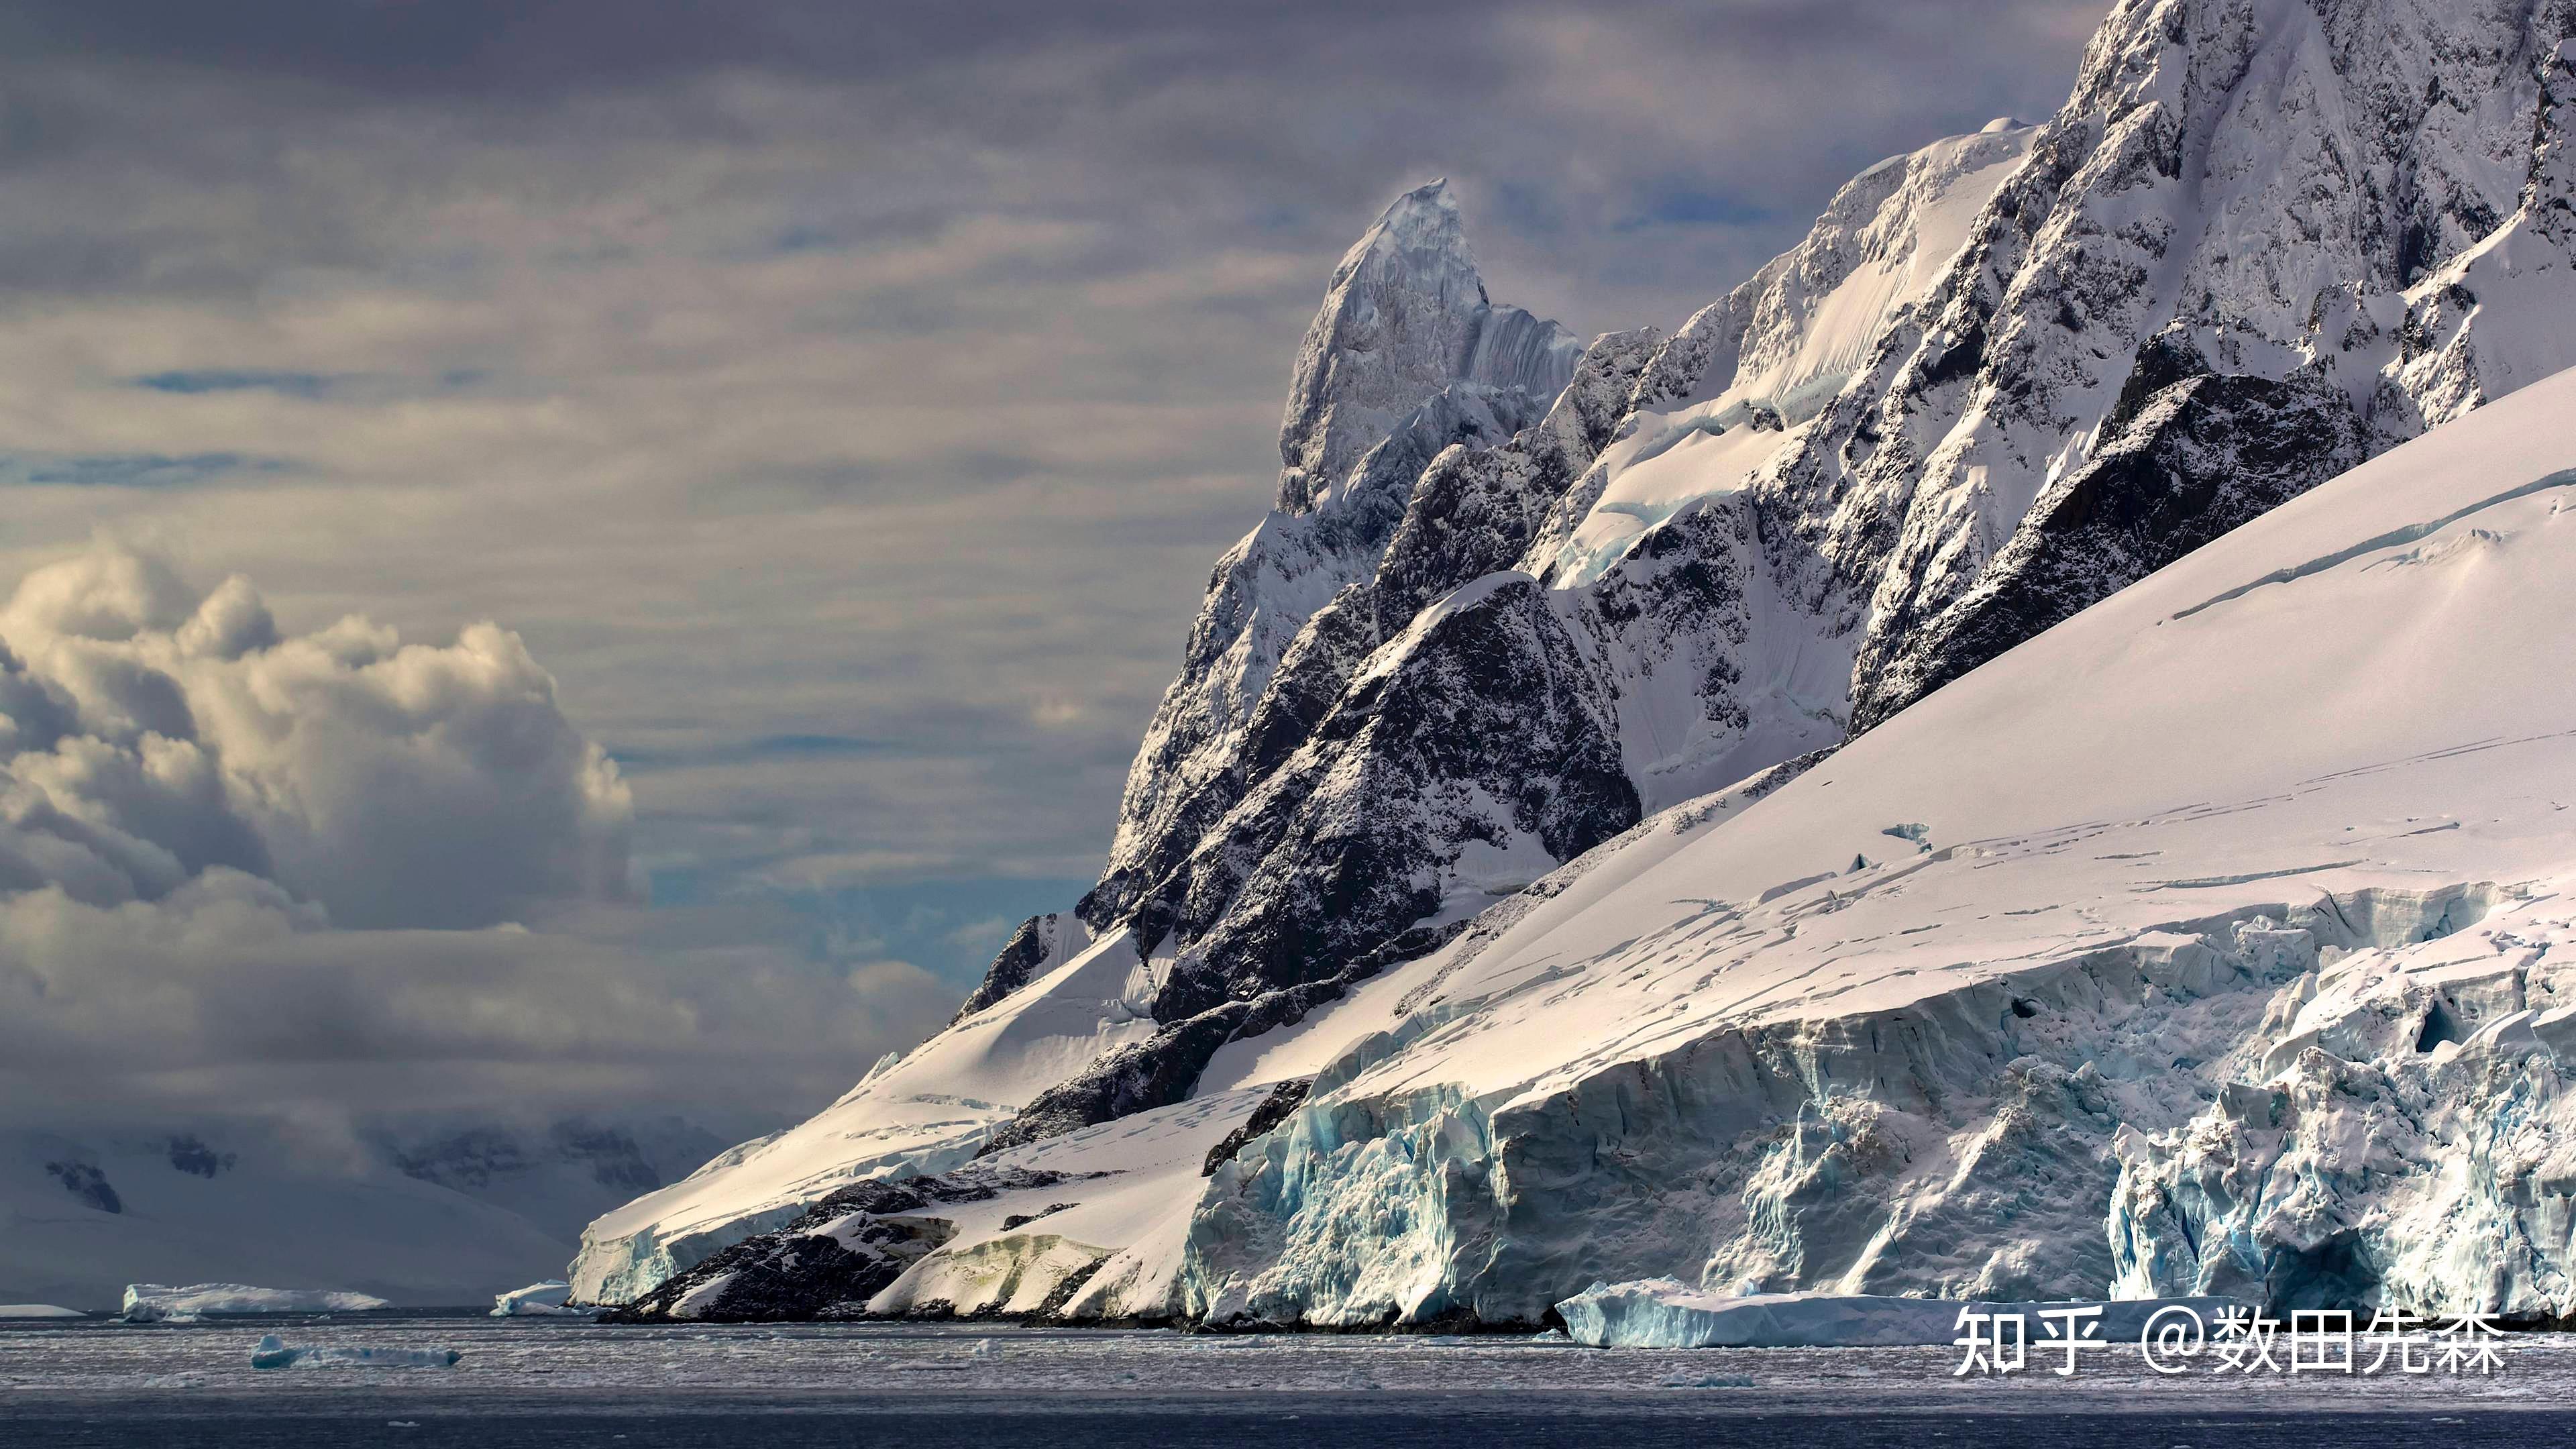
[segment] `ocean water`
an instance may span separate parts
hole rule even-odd
[[[1953,1349],[1599,1351],[1533,1338],[1348,1335],[1249,1336],[913,1325],[610,1327],[563,1321],[391,1314],[131,1326],[103,1322],[0,1324],[0,1449],[65,1445],[459,1445],[503,1439],[608,1449],[714,1445],[1087,1446],[1259,1448],[1351,1444],[1507,1449],[1541,1445],[1647,1447],[2110,1445],[2124,1449],[2413,1441],[2451,1445],[2576,1443],[2576,1335],[2511,1337],[2493,1377],[2149,1373],[2132,1346],[2090,1352],[2074,1377],[2057,1377],[2036,1352],[2025,1375],[1957,1379]],[[263,1333],[311,1346],[459,1350],[452,1369],[318,1365],[255,1371],[249,1356]]]

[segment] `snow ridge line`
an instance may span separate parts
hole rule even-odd
[[[2458,509],[2438,519],[2405,526],[2295,566],[2277,570],[2169,616],[2169,621],[2178,621],[2267,586],[2296,581],[2377,551],[2420,541],[2465,518],[2518,499],[2555,488],[2576,486],[2576,469],[2564,469]]]

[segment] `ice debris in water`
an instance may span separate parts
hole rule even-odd
[[[251,1354],[251,1367],[262,1370],[284,1369],[300,1364],[360,1367],[439,1368],[453,1367],[462,1357],[458,1350],[298,1345],[287,1345],[276,1334],[264,1335]]]
[[[1833,1347],[1941,1345],[1953,1342],[1960,1312],[2022,1314],[2036,1332],[2042,1310],[2094,1306],[2088,1303],[1969,1303],[1957,1300],[1802,1292],[1740,1295],[1707,1292],[1668,1278],[1596,1285],[1556,1306],[1575,1342],[1597,1347]],[[2187,1306],[2212,1321],[2227,1299],[2189,1298],[2100,1302],[2099,1335],[2104,1341],[2136,1340],[2150,1317],[2169,1305]]]
[[[495,1305],[490,1317],[539,1316],[595,1317],[597,1309],[567,1306],[572,1290],[564,1280],[547,1280],[495,1295]]]
[[[989,1360],[998,1358],[1000,1355],[993,1339],[985,1338],[977,1341],[970,1351],[970,1357],[978,1359]]]

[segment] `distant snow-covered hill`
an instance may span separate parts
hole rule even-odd
[[[462,1305],[558,1272],[583,1222],[607,1207],[683,1175],[721,1145],[707,1131],[674,1119],[612,1124],[575,1119],[536,1126],[472,1123],[387,1127],[359,1134],[270,1122],[224,1121],[106,1129],[0,1130],[0,1297],[112,1310],[128,1283],[233,1281],[271,1287],[353,1289],[406,1305]]]
[[[1278,510],[1226,557],[1133,771],[1106,876],[1073,910],[1029,922],[955,1024],[806,1123],[592,1223],[574,1277],[585,1296],[721,1315],[789,1302],[775,1267],[826,1240],[869,1261],[835,1303],[1348,1323],[1457,1314],[1525,1321],[1596,1276],[2039,1295],[2279,1272],[2354,1279],[2333,1207],[2234,1269],[2192,1256],[2243,1185],[2165,1135],[2255,1089],[2248,1051],[2318,1001],[2404,1018],[2333,953],[2408,977],[2414,938],[2537,911],[2559,838],[2526,796],[2552,745],[2471,746],[2544,733],[2565,702],[2554,675],[2453,669],[2555,648],[2549,575],[2564,379],[2476,412],[2576,360],[2574,3],[2472,8],[2422,0],[2131,0],[2106,20],[2059,115],[1942,141],[1855,177],[1800,244],[1672,332],[1610,333],[1577,355],[1553,326],[1489,303],[1444,187],[1402,197],[1343,262],[1295,369]],[[930,1174],[900,1233],[857,1183]],[[2445,1033],[2498,1013],[2445,996]],[[2458,1284],[2429,1268],[2406,1282],[2431,1305]]]

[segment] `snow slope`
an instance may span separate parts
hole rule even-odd
[[[587,1217],[702,1160],[714,1139],[686,1124],[566,1122],[539,1129],[451,1124],[357,1140],[340,1133],[299,1133],[257,1121],[213,1120],[145,1132],[0,1130],[0,1294],[104,1310],[116,1307],[122,1287],[136,1281],[333,1284],[413,1306],[476,1303],[504,1287],[559,1271]]]

